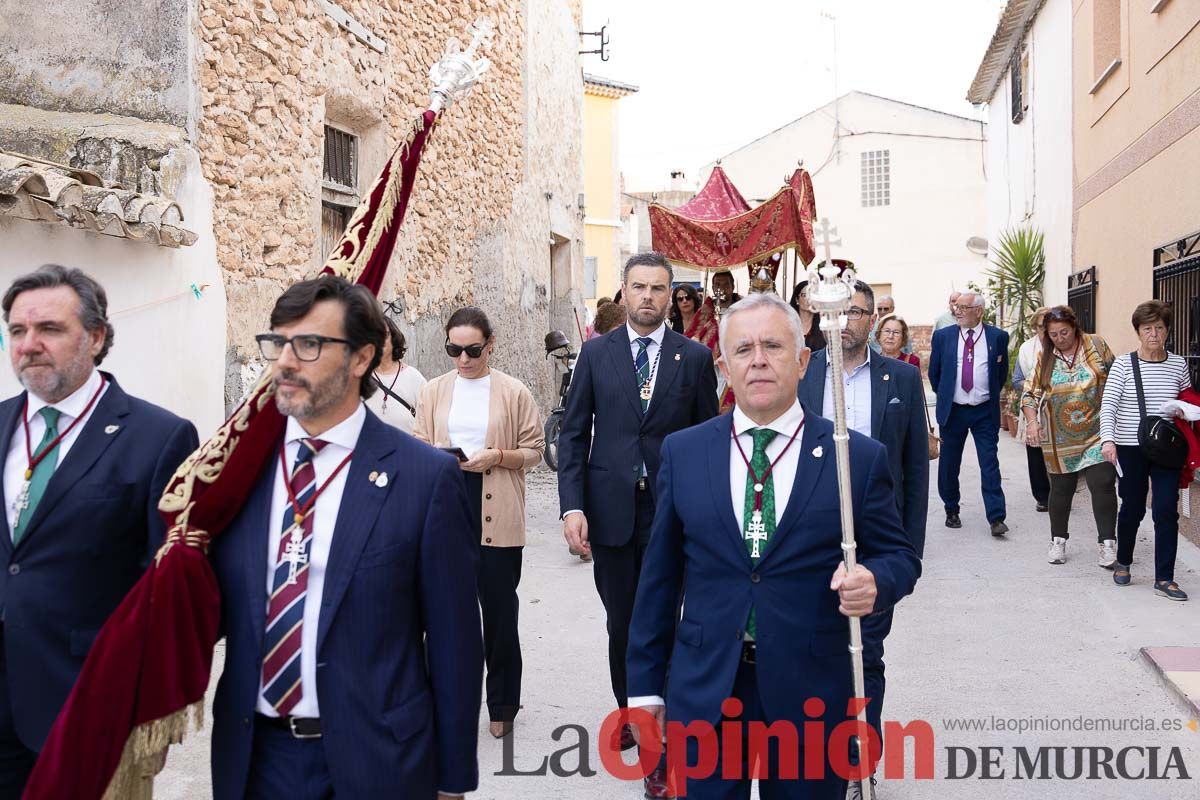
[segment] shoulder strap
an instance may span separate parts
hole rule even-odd
[[[386,395],[400,403],[404,407],[415,417],[415,408],[401,397],[385,385],[374,373],[372,377],[378,388],[382,390]]]
[[[1130,352],[1131,364],[1135,382],[1140,414],[1143,419],[1147,416],[1145,399],[1141,375],[1139,365],[1139,360],[1136,352]]]

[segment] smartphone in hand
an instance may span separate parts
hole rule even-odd
[[[455,456],[459,462],[464,462],[468,461],[468,457],[460,447],[440,447],[441,450]]]

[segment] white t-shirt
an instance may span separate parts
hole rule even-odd
[[[468,458],[485,448],[485,444],[490,407],[491,375],[480,378],[470,380],[456,375],[448,417],[447,426],[451,446],[461,448]]]
[[[394,398],[390,397],[381,388],[377,387],[375,393],[365,401],[369,409],[383,420],[407,433],[412,434],[415,421],[413,413]],[[377,372],[376,375],[384,387],[388,387],[415,410],[420,389],[427,382],[423,375],[413,366],[401,364],[398,374],[394,372],[388,373]]]

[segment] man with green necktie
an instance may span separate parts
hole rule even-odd
[[[103,288],[80,270],[48,265],[15,280],[0,302],[8,329],[13,370],[26,391],[0,404],[0,447],[5,455],[0,530],[0,800],[19,798],[41,746],[73,685],[99,629],[139,577],[164,539],[165,526],[156,504],[175,469],[199,445],[193,424],[125,393],[112,376],[97,369],[112,345],[114,330],[107,318],[107,300]]]
[[[776,294],[753,294],[730,307],[720,323],[721,366],[738,400],[733,412],[665,437],[656,487],[658,503],[636,596],[627,657],[629,706],[645,708],[659,723],[686,726],[688,746],[668,752],[668,773],[678,778],[686,765],[692,778],[670,788],[700,800],[750,796],[751,764],[761,755],[760,795],[785,800],[841,800],[846,791],[847,755],[809,738],[812,720],[828,733],[844,720],[852,690],[848,620],[888,608],[913,590],[921,564],[899,520],[885,448],[868,437],[850,431],[851,488],[859,563],[849,575],[842,560],[841,525],[832,423],[797,401],[797,388],[810,360],[797,315]],[[716,763],[697,776],[702,731],[714,731]],[[747,727],[754,723],[782,723],[788,734],[774,724],[765,749]],[[682,620],[674,617],[682,596]]]

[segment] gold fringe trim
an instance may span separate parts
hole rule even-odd
[[[137,726],[127,740],[119,764],[101,800],[148,800],[152,797],[153,779],[165,766],[167,751],[170,745],[181,743],[189,729],[189,721],[197,731],[204,727],[204,702],[202,700],[163,718]]]

